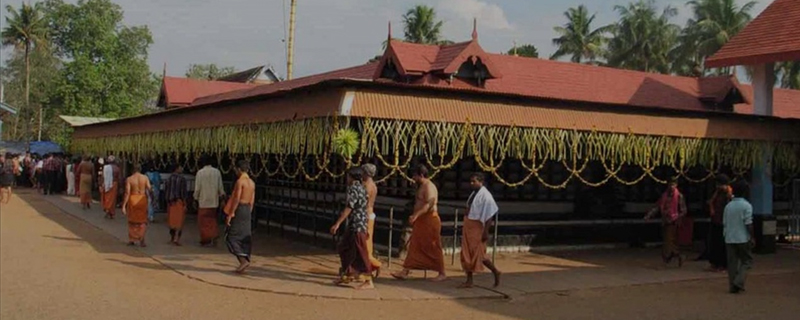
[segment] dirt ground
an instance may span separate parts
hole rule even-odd
[[[51,206],[38,204],[39,212],[16,196],[10,204],[0,208],[0,319],[251,319],[405,319],[718,319],[800,319],[800,272],[768,276],[755,276],[748,279],[748,291],[741,295],[728,295],[724,279],[693,281],[528,295],[511,300],[481,299],[419,301],[356,301],[288,296],[214,286],[182,276],[164,267],[137,267],[143,263],[151,264],[152,260],[137,250],[129,248],[104,232]],[[43,200],[34,196],[26,198],[32,204]]]

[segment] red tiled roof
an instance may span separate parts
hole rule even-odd
[[[363,65],[324,73],[271,84],[262,85],[243,90],[201,97],[195,100],[191,105],[204,105],[227,101],[259,96],[266,95],[282,91],[287,91],[316,84],[325,81],[343,79],[364,80],[373,78],[372,77],[378,62],[375,62]]]
[[[250,84],[233,82],[217,81],[210,81],[173,77],[164,77],[162,85],[162,94],[165,100],[165,105],[167,108],[177,106],[189,106],[196,98],[212,95],[254,87],[256,85]]]
[[[460,56],[472,45],[479,47],[476,40],[450,46],[429,46],[392,41],[382,61],[264,86],[201,98],[194,101],[192,105],[204,105],[265,95],[281,91],[287,91],[327,81],[345,79],[412,87],[422,87],[449,90],[499,94],[521,97],[540,98],[569,101],[693,111],[713,111],[704,102],[721,102],[735,89],[741,91],[744,102],[734,108],[739,112],[745,111],[752,100],[749,87],[739,84],[735,77],[716,77],[702,78],[682,77],[539,59],[496,54],[482,54],[487,63],[492,65],[501,78],[487,79],[481,88],[461,79],[445,77],[435,71],[445,65],[458,64],[469,57]],[[776,89],[774,95],[775,116],[800,119],[800,91]],[[388,79],[377,79],[387,59],[394,59],[406,69],[424,73],[402,84]],[[453,60],[447,63],[448,58]]]
[[[798,90],[775,88],[773,92],[773,115],[782,118],[793,118],[800,119],[800,91]],[[748,114],[753,114],[753,105],[751,104],[744,103],[735,105],[735,110],[737,113]],[[753,91],[751,86],[747,85],[741,85],[742,92],[746,99],[751,99],[748,101],[752,101]]]
[[[776,0],[712,56],[706,59],[705,66],[710,67],[722,67],[738,65],[752,65],[772,62],[800,60],[800,0]]]

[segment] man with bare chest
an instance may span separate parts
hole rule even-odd
[[[125,185],[125,194],[122,211],[128,218],[129,245],[134,245],[138,241],[141,247],[146,247],[145,237],[148,220],[148,199],[147,194],[153,192],[148,178],[141,173],[141,166],[135,163],[133,174],[127,178]]]
[[[234,272],[243,274],[250,264],[252,244],[252,222],[251,218],[255,199],[255,184],[249,175],[250,169],[249,161],[242,160],[237,163],[235,171],[238,178],[233,188],[232,194],[227,203],[224,209],[226,216],[227,231],[225,237],[226,242],[229,252],[235,256],[240,264]]]
[[[374,271],[376,272],[376,277],[380,274],[381,262],[374,257],[374,230],[376,215],[374,211],[374,206],[377,195],[377,187],[373,179],[376,173],[376,166],[373,164],[365,164],[361,167],[364,173],[364,179],[363,184],[366,190],[367,194],[368,235],[366,244],[370,262]]]
[[[409,276],[410,270],[431,270],[440,273],[431,281],[442,281],[446,279],[443,252],[441,244],[441,222],[438,212],[438,189],[428,177],[428,169],[420,164],[412,173],[412,178],[418,186],[413,213],[409,218],[409,222],[413,227],[408,244],[407,256],[404,262],[402,271],[391,275],[398,279],[405,279]]]

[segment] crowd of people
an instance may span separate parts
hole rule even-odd
[[[717,272],[727,272],[729,279],[729,292],[736,294],[744,291],[744,286],[747,273],[752,267],[753,261],[751,251],[755,244],[753,224],[753,208],[746,198],[749,192],[749,187],[746,181],[740,179],[732,183],[727,175],[721,174],[716,177],[716,188],[712,197],[708,202],[710,221],[706,242],[705,251],[698,260],[707,259],[709,263],[708,271]],[[678,239],[678,230],[680,226],[680,221],[687,215],[687,207],[683,194],[679,191],[677,179],[673,179],[669,183],[667,188],[659,199],[655,207],[644,218],[648,219],[660,215],[663,238],[662,257],[664,264],[670,264],[673,259],[677,258],[679,268],[683,263],[683,256],[679,250]]]
[[[212,165],[210,158],[200,158],[202,168],[195,175],[193,192],[190,192],[182,167],[176,165],[165,182],[163,194],[166,205],[171,244],[180,246],[185,218],[190,205],[196,208],[200,246],[216,246],[220,237],[218,214],[219,208],[224,216],[224,241],[230,253],[235,256],[239,264],[234,271],[238,273],[245,273],[251,262],[252,246],[252,216],[255,203],[255,183],[250,176],[250,163],[244,160],[237,162],[234,167],[236,179],[229,197],[225,192],[221,172]],[[341,263],[338,276],[333,284],[347,286],[356,281],[356,289],[374,289],[373,279],[380,274],[381,262],[373,256],[373,239],[375,220],[374,206],[378,190],[373,178],[377,172],[374,164],[366,164],[349,170],[347,174],[346,199],[344,209],[329,231],[334,235],[339,235],[337,249]],[[91,207],[91,182],[96,178],[105,217],[113,220],[116,216],[116,204],[118,192],[122,194],[121,210],[128,223],[128,245],[146,246],[147,226],[153,219],[148,213],[158,198],[154,191],[160,189],[158,182],[144,174],[140,165],[135,164],[131,175],[123,180],[120,167],[113,156],[97,161],[102,164],[99,168],[88,157],[73,166],[75,184],[84,209]],[[402,280],[409,278],[411,270],[428,270],[438,272],[433,281],[446,280],[443,250],[441,244],[441,221],[438,214],[438,190],[428,176],[428,169],[422,165],[414,169],[412,176],[418,186],[413,214],[409,217],[409,223],[413,226],[403,270],[391,275]],[[483,186],[484,176],[476,172],[469,180],[474,190],[467,202],[461,256],[461,261],[468,279],[461,287],[468,288],[473,286],[472,273],[482,271],[484,266],[490,269],[495,277],[495,286],[499,285],[500,272],[486,255],[486,242],[498,207],[488,190]]]
[[[128,244],[146,246],[145,236],[148,224],[153,221],[153,211],[159,200],[160,174],[154,170],[144,174],[139,164],[134,164],[132,174],[125,179],[114,156],[93,160],[89,157],[73,160],[61,154],[49,154],[44,156],[3,154],[0,158],[0,203],[8,203],[13,185],[34,187],[44,195],[64,193],[79,196],[84,209],[91,208],[93,185],[97,188],[106,219],[115,219],[118,200],[122,198],[121,212],[127,217],[129,238]],[[252,214],[255,204],[255,183],[250,176],[250,163],[244,160],[235,163],[236,180],[229,198],[225,191],[221,173],[207,157],[201,159],[202,167],[195,176],[194,190],[191,194],[181,166],[175,166],[165,184],[164,190],[171,244],[179,246],[186,214],[190,206],[196,208],[201,246],[216,246],[220,237],[218,218],[220,209],[224,215],[225,227],[224,240],[228,249],[239,261],[236,273],[244,273],[250,264],[252,247]],[[374,164],[367,164],[349,170],[346,176],[346,199],[344,208],[329,231],[339,239],[337,248],[341,264],[335,285],[347,285],[357,281],[356,289],[374,289],[373,279],[380,274],[381,262],[373,256],[373,240],[375,219],[374,206],[378,190],[373,178],[377,172]],[[744,281],[753,261],[750,251],[753,246],[752,206],[745,198],[748,191],[747,183],[741,179],[732,184],[727,176],[718,175],[717,188],[708,204],[711,220],[704,256],[711,262],[708,271],[728,272],[731,294],[744,291]],[[417,187],[413,210],[408,221],[412,229],[402,270],[390,275],[401,281],[409,277],[412,270],[436,271],[438,275],[431,281],[441,281],[447,279],[441,240],[441,221],[438,214],[438,189],[430,179],[426,166],[417,166],[411,175]],[[485,177],[480,172],[470,176],[470,185],[473,191],[465,204],[461,253],[461,265],[467,276],[462,288],[473,287],[473,274],[487,268],[494,274],[494,286],[499,286],[501,273],[486,255],[486,244],[498,207],[490,192],[484,185]],[[687,213],[686,202],[676,180],[672,180],[654,207],[644,218],[660,216],[664,243],[662,253],[663,262],[669,265],[674,258],[682,265],[684,261],[677,242],[680,223]]]
[[[75,187],[71,179],[75,162],[70,156],[60,153],[56,153],[41,155],[28,153],[23,154],[6,153],[0,155],[0,188],[2,196],[0,202],[7,203],[12,195],[12,189],[17,187],[32,188],[45,195],[66,193],[74,194]]]

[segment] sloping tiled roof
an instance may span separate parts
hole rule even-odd
[[[116,120],[113,118],[107,118],[89,117],[67,116],[61,115],[59,117],[70,125],[70,126],[75,127],[93,124],[98,123],[106,122]]]
[[[183,106],[190,105],[196,98],[227,92],[250,88],[256,86],[252,84],[220,81],[210,81],[173,77],[164,77],[162,85],[162,98],[166,107]]]
[[[357,80],[371,80],[373,74],[378,63],[378,61],[364,65],[342,69],[320,74],[298,78],[292,80],[257,86],[248,89],[201,97],[196,100],[192,103],[193,106],[206,105],[221,102],[272,94],[277,92],[288,91],[316,84],[330,80],[348,79]]]
[[[235,73],[216,79],[218,81],[234,82],[243,83],[248,83],[250,82],[261,73],[265,66],[259,66],[253,68],[242,71]]]
[[[739,65],[752,65],[772,62],[800,60],[800,0],[775,0],[757,17],[729,41],[717,52],[706,60],[705,65],[709,67],[721,67]]]
[[[483,53],[484,57],[502,77],[487,80],[480,87],[461,79],[445,77],[441,74],[443,66],[462,63],[459,59],[469,59],[459,55],[471,45],[478,46],[476,41],[446,46],[422,45],[391,41],[382,61],[258,87],[199,98],[192,105],[203,105],[254,97],[295,89],[333,80],[352,80],[407,87],[421,87],[452,91],[499,94],[519,97],[540,98],[567,101],[693,111],[715,111],[706,104],[723,102],[731,93],[737,93],[736,112],[746,112],[752,100],[749,87],[741,84],[733,76],[700,78],[674,76],[556,61],[496,54]],[[800,118],[800,91],[776,89],[774,95],[775,116],[790,118]],[[402,82],[378,78],[381,69],[389,58],[400,65],[396,67],[420,73]]]

